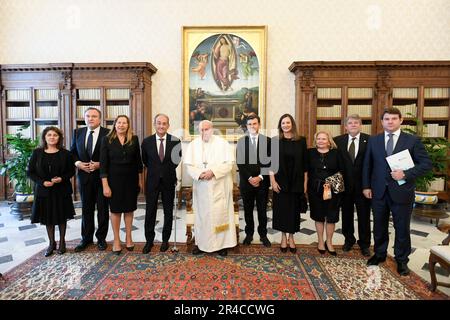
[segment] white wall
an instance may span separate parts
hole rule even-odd
[[[166,112],[171,118],[172,129],[180,128],[182,124],[181,35],[182,26],[209,25],[268,25],[267,128],[275,128],[280,115],[286,112],[294,113],[294,75],[287,70],[292,61],[309,60],[435,60],[450,59],[450,0],[444,0],[278,0],[230,0],[224,1],[208,0],[9,0],[0,0],[0,64],[20,63],[97,62],[149,61],[159,69],[153,79],[153,113]]]

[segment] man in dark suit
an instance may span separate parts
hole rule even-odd
[[[411,135],[401,131],[402,116],[400,111],[396,108],[386,108],[381,117],[381,121],[384,132],[370,139],[368,144],[363,167],[363,192],[366,197],[372,200],[372,206],[374,218],[374,247],[375,253],[368,261],[367,265],[376,265],[386,260],[389,237],[388,229],[390,212],[392,213],[395,235],[394,252],[397,263],[397,270],[400,275],[408,275],[410,270],[407,265],[411,251],[410,222],[415,195],[415,179],[432,169],[432,163],[419,137]],[[408,150],[414,163],[414,167],[406,170],[391,170],[387,162],[386,157],[404,150]]]
[[[98,249],[103,251],[107,248],[106,238],[108,230],[109,213],[107,201],[103,194],[103,190],[99,172],[100,145],[102,138],[108,134],[109,130],[100,126],[101,118],[101,113],[97,108],[89,107],[84,114],[86,127],[75,129],[73,135],[72,140],[71,151],[75,161],[75,165],[78,169],[78,180],[82,206],[82,226],[81,230],[82,240],[79,245],[75,248],[75,252],[83,251],[89,244],[93,243],[93,239],[95,227],[94,217],[95,207],[97,205],[97,214],[98,228],[96,234]]]
[[[371,237],[370,218],[370,201],[362,194],[362,172],[363,162],[367,144],[370,136],[361,132],[362,122],[358,114],[349,115],[345,120],[345,128],[348,133],[334,138],[339,150],[342,152],[345,163],[344,177],[345,181],[345,189],[344,198],[342,204],[342,231],[345,238],[345,242],[343,246],[343,251],[350,251],[356,241],[354,234],[354,210],[356,205],[358,221],[358,244],[364,256],[370,256],[370,249],[369,251]]]
[[[259,133],[260,123],[260,117],[254,114],[249,116],[246,121],[248,132],[244,137],[240,138],[237,144],[237,165],[239,169],[240,182],[239,185],[244,207],[244,214],[246,225],[245,230],[246,236],[243,242],[244,245],[250,245],[253,239],[254,227],[254,222],[253,211],[256,199],[256,203],[258,218],[258,231],[262,244],[267,247],[272,246],[267,236],[267,208],[268,192],[270,181],[267,170],[270,166],[269,158],[270,154],[270,138]]]
[[[142,252],[146,254],[150,252],[152,247],[155,236],[155,224],[157,211],[158,197],[161,192],[164,217],[164,221],[160,251],[165,252],[169,247],[169,240],[172,228],[174,199],[175,195],[175,188],[177,183],[176,168],[181,160],[181,144],[179,139],[167,133],[169,126],[169,117],[164,114],[157,114],[154,120],[154,124],[156,133],[144,139],[142,143],[142,160],[147,169],[146,196],[145,233],[146,243]]]

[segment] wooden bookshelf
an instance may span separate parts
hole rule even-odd
[[[73,63],[51,64],[0,65],[0,71],[1,105],[0,112],[2,131],[0,142],[3,146],[5,141],[4,134],[16,132],[19,127],[27,123],[30,127],[25,133],[34,138],[38,137],[45,127],[51,125],[58,126],[63,130],[65,138],[64,145],[69,148],[72,139],[73,129],[84,125],[84,110],[90,106],[98,108],[102,113],[102,125],[107,127],[112,125],[114,119],[119,113],[129,115],[134,131],[142,142],[144,137],[152,133],[152,122],[151,77],[157,70],[152,64],[144,62],[131,62],[129,63]],[[7,187],[7,181],[4,177],[0,177],[0,199],[4,199],[11,195],[11,189]],[[8,156],[6,148],[1,148],[0,153],[2,160]]]
[[[312,144],[314,133],[320,129],[328,129],[334,136],[344,133],[343,119],[349,114],[356,113],[362,117],[363,123],[363,132],[374,134],[382,132],[380,117],[385,107],[390,106],[396,106],[401,110],[404,118],[403,127],[414,128],[415,122],[411,119],[416,117],[426,125],[426,134],[431,137],[445,137],[449,139],[450,116],[449,112],[450,100],[450,61],[348,61],[342,62],[300,61],[291,63],[289,70],[295,74],[295,92],[296,120],[301,134],[307,137],[308,145]],[[341,105],[341,119],[337,118],[333,112],[339,112],[336,106]],[[332,110],[332,113],[325,116],[327,110]],[[448,192],[443,192],[442,196],[448,196]],[[449,190],[447,181],[445,190]],[[436,184],[442,185],[442,181]]]

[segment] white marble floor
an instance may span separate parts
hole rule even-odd
[[[38,224],[31,224],[29,219],[19,221],[9,213],[9,209],[6,202],[0,202],[0,272],[5,273],[48,246],[47,237],[45,227]],[[429,219],[421,219],[413,217],[411,225],[411,234],[413,252],[410,256],[409,268],[429,283],[430,279],[428,268],[429,247],[440,244],[446,235],[437,229],[434,223],[430,223]],[[310,244],[318,241],[315,233],[314,222],[309,218],[309,214],[302,215],[301,231],[295,234],[297,244]],[[133,237],[134,242],[145,242],[144,229],[145,204],[139,204],[139,208],[135,213]],[[76,219],[69,220],[66,237],[67,241],[80,239],[81,219],[81,208],[76,208]],[[185,210],[176,210],[178,215],[176,230],[177,242],[186,242],[185,227]],[[268,238],[276,245],[280,240],[280,233],[271,229],[271,211],[269,211]],[[158,210],[155,241],[161,241],[162,219],[162,210]],[[343,244],[344,238],[340,232],[341,223],[336,224],[336,234],[334,240],[335,245]],[[449,274],[438,266],[437,271],[439,280],[450,282]],[[393,241],[395,232],[391,222],[390,227],[391,236],[390,237],[389,254],[393,255]],[[245,224],[243,220],[243,210],[240,214],[240,225],[241,229],[240,238],[241,243],[245,236],[243,231]],[[450,295],[450,288],[439,287],[440,290]],[[112,233],[111,228],[108,233],[107,241],[112,241]],[[259,238],[255,230],[254,242],[259,243]],[[450,218],[440,221],[450,223]],[[171,242],[174,241],[174,232],[172,232]],[[122,241],[126,235],[122,231]],[[107,250],[111,250],[110,242]],[[357,246],[353,247],[357,251]]]

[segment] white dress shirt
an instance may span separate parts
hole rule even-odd
[[[400,134],[401,133],[401,129],[396,130],[398,131],[393,132],[393,149],[394,151]],[[389,139],[389,132],[384,131],[385,137],[385,142],[384,140],[385,146],[385,151],[386,149],[387,143]]]
[[[161,138],[158,134],[154,135],[156,136],[156,149],[158,156],[159,154],[160,140],[161,139],[165,139],[162,142],[163,142],[164,156],[166,152],[166,150],[167,134],[167,133]]]

